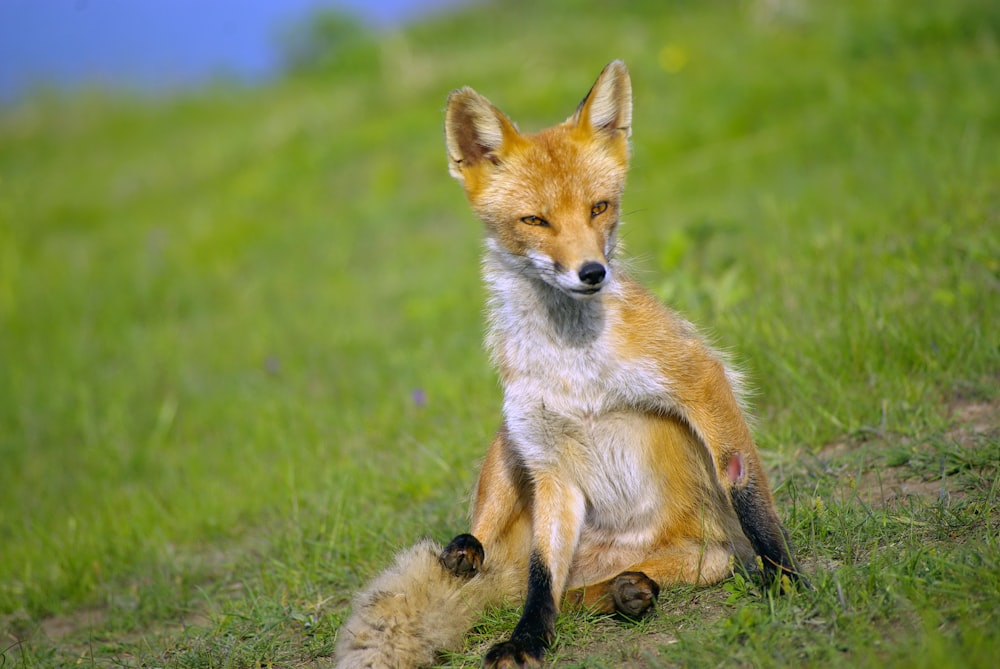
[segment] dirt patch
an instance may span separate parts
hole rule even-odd
[[[68,636],[101,626],[107,617],[102,609],[89,608],[80,610],[64,615],[54,615],[39,621],[32,620],[26,613],[16,613],[0,618],[0,627],[3,631],[0,641],[3,645],[23,643],[39,636],[39,635],[54,643],[58,643]]]
[[[32,620],[28,613],[20,612],[0,618],[0,665],[4,665],[4,660],[8,657],[13,658],[15,666],[19,666],[19,662],[27,664],[24,658],[20,657],[24,646],[35,643],[41,638],[48,644],[58,647],[66,647],[68,638],[97,629],[106,622],[106,614],[102,609],[86,608],[64,615],[51,616],[41,621]],[[63,658],[69,657],[63,653]]]
[[[939,455],[936,463],[929,444],[916,442],[910,437],[900,437],[873,430],[860,437],[842,439],[828,445],[821,450],[818,457],[827,473],[834,473],[844,483],[844,489],[853,490],[864,503],[880,506],[894,505],[910,498],[918,498],[925,501],[939,500],[944,502],[962,498],[965,494],[950,470],[947,456]],[[1000,436],[1000,399],[958,399],[953,402],[949,412],[953,419],[953,425],[935,439],[942,447],[953,451],[974,450]],[[850,464],[844,464],[844,460],[861,450],[869,456]],[[898,453],[912,452],[912,457],[887,458],[886,453],[894,449]],[[923,465],[919,469],[913,465],[918,461]]]
[[[602,657],[607,666],[612,666],[622,669],[644,669],[663,666],[662,652],[665,647],[677,643],[676,636],[663,632],[650,632],[637,639],[633,638],[623,639],[619,633],[608,638],[592,641],[576,647],[565,649],[553,658],[553,665],[570,665],[581,662],[588,657]]]
[[[915,479],[901,467],[883,469],[864,473],[857,485],[858,497],[866,503],[879,506],[886,506],[894,504],[911,497],[926,499],[936,498],[945,501],[954,494],[960,495],[960,492],[950,490],[946,479],[931,480]]]
[[[83,631],[96,628],[102,625],[106,618],[106,612],[100,609],[85,609],[66,615],[57,615],[46,618],[40,624],[40,632],[49,640],[58,643],[68,636],[77,634]]]
[[[986,401],[979,401],[965,400],[953,404],[951,410],[954,426],[946,434],[947,438],[963,445],[974,446],[981,441],[981,437],[1000,436],[1000,400]]]

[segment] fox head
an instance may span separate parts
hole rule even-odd
[[[445,131],[450,173],[462,184],[473,209],[487,227],[489,248],[499,251],[520,272],[530,274],[573,297],[583,300],[600,292],[612,279],[608,260],[613,248],[629,157],[628,139],[631,133],[631,86],[627,69],[620,60],[607,65],[573,115],[564,122],[535,134],[521,134],[511,120],[481,95],[467,87],[452,92],[447,101]]]

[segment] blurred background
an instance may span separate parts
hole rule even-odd
[[[40,87],[78,88],[97,85],[160,93],[205,83],[216,77],[258,83],[279,73],[290,58],[301,57],[298,41],[317,14],[340,15],[345,22],[355,21],[359,29],[387,29],[458,3],[462,0],[291,0],[284,2],[222,0],[208,3],[191,0],[130,2],[126,0],[6,0],[0,4],[0,101],[9,101]]]

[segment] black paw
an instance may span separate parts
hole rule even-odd
[[[785,527],[780,527],[781,535],[780,549],[773,552],[770,556],[762,555],[763,577],[766,585],[772,586],[777,582],[779,591],[783,594],[788,594],[795,586],[806,591],[813,589],[791,552],[789,534]]]
[[[621,616],[634,621],[647,617],[655,611],[655,604],[661,588],[651,579],[641,572],[623,572],[617,576],[612,584],[611,591],[617,613]]]
[[[767,498],[751,480],[742,487],[733,487],[730,492],[734,508],[743,530],[760,559],[758,566],[765,586],[776,586],[783,592],[789,590],[789,585],[796,583],[807,589],[812,588],[804,577],[793,556],[787,530],[782,526]]]
[[[541,667],[544,653],[544,645],[540,643],[533,643],[526,641],[513,639],[493,646],[484,658],[483,669],[508,669],[533,668]]]
[[[440,564],[448,571],[457,576],[469,578],[478,573],[482,566],[484,558],[484,550],[482,544],[472,534],[462,534],[455,537],[443,551],[439,557]]]

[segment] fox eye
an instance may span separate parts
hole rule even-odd
[[[548,227],[549,224],[548,221],[538,216],[531,215],[529,216],[525,216],[520,219],[521,222],[531,226]]]
[[[608,209],[609,203],[606,201],[600,201],[593,205],[591,209],[591,216],[595,217],[603,213]]]

